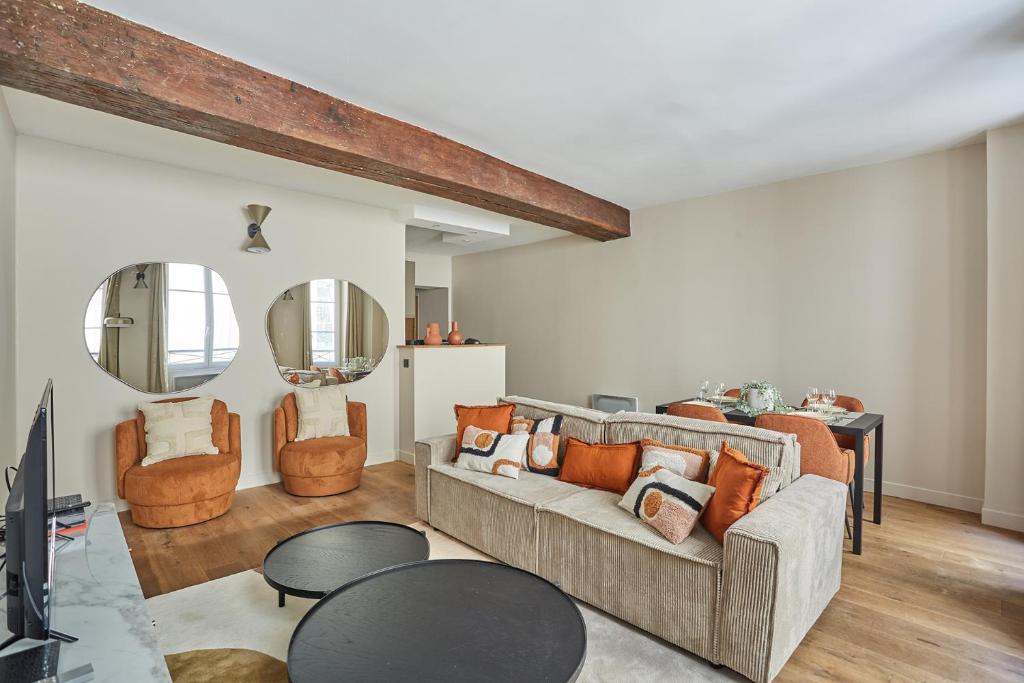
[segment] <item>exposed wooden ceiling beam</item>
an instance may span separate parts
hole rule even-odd
[[[629,236],[629,212],[625,208],[511,164],[431,132],[360,107],[73,0],[0,0],[0,83],[67,102],[248,149],[426,193],[604,241]]]

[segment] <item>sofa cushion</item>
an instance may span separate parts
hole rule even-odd
[[[454,409],[456,420],[456,438],[457,444],[462,445],[465,431],[469,426],[474,426],[480,429],[502,433],[509,433],[514,408],[506,405],[486,406],[467,406],[455,404]]]
[[[731,446],[743,452],[750,461],[769,468],[769,475],[762,489],[761,500],[765,500],[790,484],[800,476],[799,449],[794,435],[729,423],[720,423],[663,415],[624,412],[611,415],[605,421],[606,443],[624,443],[649,438],[664,442],[717,452],[723,440],[727,440]]]
[[[676,546],[655,530],[617,506],[620,495],[589,489],[542,505],[538,513],[538,551],[537,574],[557,584],[567,593],[705,658],[716,660],[716,612],[719,602],[723,549],[698,523],[689,537]]]
[[[515,414],[529,419],[540,420],[560,415],[564,416],[561,425],[559,451],[559,463],[563,459],[567,438],[574,438],[591,443],[604,442],[604,422],[609,414],[601,411],[571,405],[550,402],[512,395],[500,398],[498,402],[516,404]]]
[[[657,550],[704,565],[718,568],[722,566],[723,548],[701,525],[697,525],[687,539],[679,544],[673,544],[651,527],[619,507],[620,495],[595,489],[578,489],[575,494],[541,504],[540,511],[553,513],[571,518],[586,526],[633,541]]]
[[[125,474],[125,499],[132,504],[152,506],[178,505],[203,501],[234,491],[240,472],[240,455],[231,453],[222,453],[217,455],[198,455],[172,459],[146,466],[134,465]]]
[[[563,482],[551,477],[521,470],[519,479],[497,477],[487,473],[461,469],[448,464],[440,464],[429,468],[441,474],[455,478],[523,504],[535,506],[573,494],[581,490],[578,486]]]
[[[362,467],[366,457],[365,442],[361,439],[350,436],[324,437],[309,440],[288,442],[281,448],[280,470],[284,475],[306,477],[327,477],[346,473]]]
[[[428,478],[429,522],[432,526],[505,563],[533,572],[537,571],[537,505],[576,493],[579,488],[544,475],[523,471],[517,480],[484,473],[458,469],[446,463],[431,465],[426,472]]]

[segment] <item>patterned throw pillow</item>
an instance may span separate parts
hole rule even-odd
[[[323,387],[305,388],[297,387],[294,392],[298,411],[298,427],[296,441],[325,437],[349,436],[347,397],[340,384]]]
[[[688,537],[715,491],[714,487],[682,477],[661,466],[656,465],[651,469],[640,470],[637,478],[626,492],[619,505],[655,529],[673,544],[679,544]]]
[[[640,441],[643,450],[641,470],[649,470],[658,465],[690,480],[701,482],[706,481],[710,462],[710,451],[682,446],[663,443],[653,439],[644,439]]]
[[[524,465],[529,471],[550,476],[559,476],[559,466],[557,458],[559,442],[559,436],[563,419],[560,414],[546,419],[535,420],[519,416],[513,417],[511,428],[512,434],[521,433],[530,434]]]
[[[219,449],[212,443],[212,409],[214,400],[211,396],[186,401],[167,403],[139,403],[138,408],[145,416],[145,440],[147,448],[147,455],[142,461],[143,467],[166,460],[190,455],[209,454],[219,454]]]
[[[505,434],[468,425],[464,431],[463,439],[455,464],[456,468],[485,472],[518,479],[530,435],[524,433],[516,434]]]

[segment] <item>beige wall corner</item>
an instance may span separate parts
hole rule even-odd
[[[988,214],[987,223],[987,404],[985,458],[986,472],[982,523],[1024,531],[1024,393],[1024,243],[1024,124],[989,131],[987,135]]]

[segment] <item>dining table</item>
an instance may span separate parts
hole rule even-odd
[[[852,491],[853,522],[852,537],[852,554],[860,555],[862,551],[862,539],[865,473],[865,437],[874,433],[873,522],[880,525],[882,518],[883,447],[884,437],[884,415],[875,413],[844,412],[833,414],[821,421],[834,433],[853,436],[855,457]],[[687,398],[656,405],[657,414],[665,414],[669,406],[675,403],[695,403],[719,407],[729,422],[753,426],[757,416],[739,409],[734,402],[712,402],[691,398]],[[802,410],[794,407],[793,411]]]

